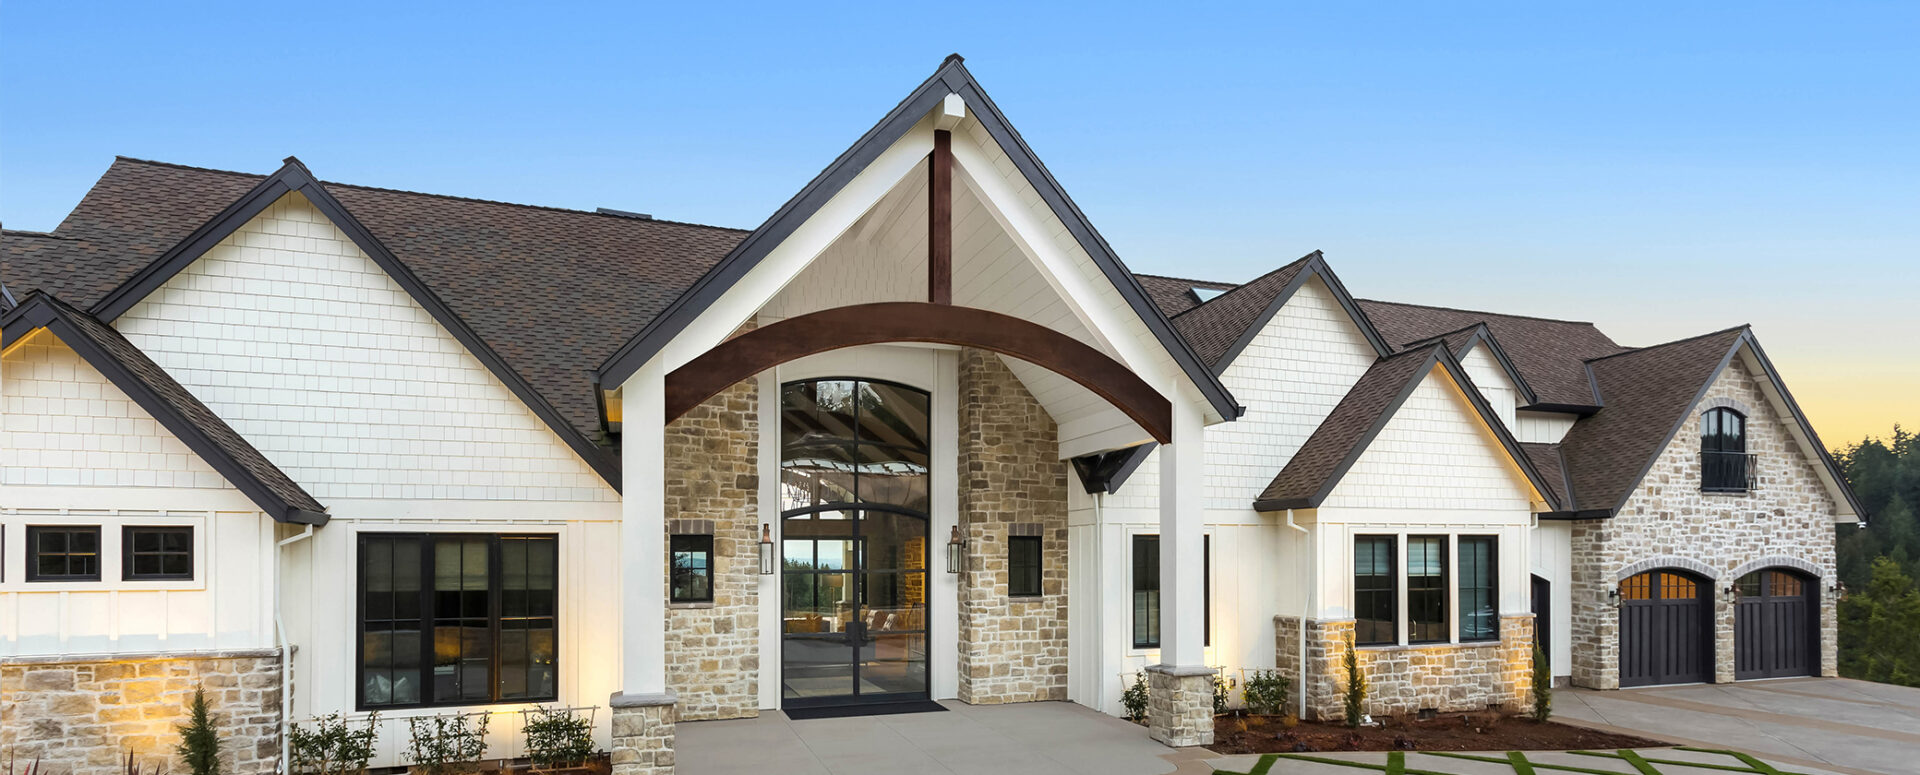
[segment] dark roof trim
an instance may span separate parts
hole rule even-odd
[[[1570,468],[1567,462],[1563,445],[1555,444],[1555,454],[1559,461],[1559,466],[1564,488],[1562,493],[1567,506],[1573,506],[1579,503],[1574,488],[1574,483]]]
[[[1269,321],[1312,276],[1319,276],[1374,349],[1377,357],[1386,357],[1394,353],[1326,262],[1322,251],[1317,250],[1303,258],[1307,263],[1240,335],[1238,339],[1228,348],[1213,368],[1215,375],[1222,374],[1253,340],[1262,332]],[[1252,285],[1252,281],[1234,288],[1209,301],[1179,313],[1184,315]]]
[[[1085,492],[1092,494],[1117,492],[1119,485],[1116,476],[1122,481],[1136,469],[1151,450],[1157,447],[1156,443],[1149,442],[1135,447],[1078,457],[1072,460],[1077,475],[1081,481]]]
[[[428,312],[616,491],[621,488],[620,463],[613,451],[599,446],[566,421],[559,412],[472,330],[454,311],[341,205],[296,157],[287,157],[283,166],[182,241],[107,295],[90,312],[105,323],[116,319],[217,244],[288,193],[300,192]]]
[[[9,310],[18,306],[18,302],[2,280],[0,282],[0,304],[4,305],[0,310]]]
[[[1518,406],[1517,410],[1523,411],[1571,414],[1586,416],[1596,413],[1601,407],[1586,405],[1546,403],[1534,403]]]
[[[321,505],[307,495],[308,504],[293,504],[272,489],[202,428],[113,354],[101,346],[71,316],[83,314],[42,293],[33,292],[0,321],[0,346],[15,343],[36,329],[46,328],[85,360],[277,522],[323,525],[330,521],[326,512],[304,507]]]
[[[1437,340],[1443,342],[1455,335],[1466,332],[1472,332],[1453,352],[1456,358],[1463,358],[1478,344],[1485,344],[1498,363],[1520,391],[1521,406],[1531,406],[1537,403],[1538,397],[1512,362],[1487,325],[1482,321],[1469,326],[1410,344],[1409,348]]]
[[[1222,417],[1235,420],[1245,411],[1205,366],[1081,212],[970,75],[958,55],[950,55],[932,75],[802,189],[600,367],[596,378],[602,389],[624,382],[793,232],[950,93],[965,99],[971,111],[1114,286]]]
[[[1606,519],[1614,517],[1614,512],[1609,509],[1594,509],[1579,511],[1557,511],[1541,513],[1537,515],[1540,519],[1548,520],[1563,521],[1597,519]]]

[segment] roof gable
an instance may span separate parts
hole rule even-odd
[[[1538,403],[1538,397],[1529,386],[1524,376],[1514,365],[1510,357],[1485,322],[1477,322],[1465,328],[1407,346],[1414,347],[1437,341],[1444,342],[1455,357],[1464,360],[1475,347],[1484,346],[1519,392],[1522,406]]]
[[[1521,409],[1589,413],[1601,406],[1587,378],[1584,360],[1628,351],[1589,323],[1567,321],[1362,299],[1357,302],[1388,341],[1399,347],[1409,347],[1483,323],[1498,341],[1517,372],[1522,376],[1537,400]]]

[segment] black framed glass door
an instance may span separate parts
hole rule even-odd
[[[912,388],[865,380],[819,380],[785,385],[782,397],[782,705],[798,707],[923,699],[928,696],[929,523],[928,514],[928,395]]]

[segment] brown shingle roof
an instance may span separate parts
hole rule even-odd
[[[1379,360],[1359,379],[1256,500],[1256,509],[1315,508],[1354,460],[1441,355],[1439,344],[1425,348],[1405,351]]]
[[[1544,485],[1549,489],[1548,493],[1555,503],[1565,505],[1569,504],[1567,475],[1561,453],[1561,444],[1519,442],[1518,445],[1540,474]]]
[[[1190,291],[1194,288],[1222,291],[1232,290],[1236,284],[1135,273],[1135,277],[1153,302],[1170,318],[1195,307],[1201,303]]]
[[[1249,329],[1265,321],[1264,314],[1310,262],[1317,257],[1317,253],[1292,262],[1243,285],[1232,288],[1221,295],[1187,310],[1173,319],[1174,327],[1190,344],[1203,363],[1219,372],[1220,363]]]
[[[1358,303],[1372,322],[1392,346],[1401,347],[1485,323],[1542,404],[1589,407],[1596,404],[1585,371],[1584,360],[1627,351],[1589,323],[1557,320],[1361,299]]]

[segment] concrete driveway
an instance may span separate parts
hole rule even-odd
[[[1806,678],[1743,682],[1731,684],[1658,687],[1602,692],[1578,689],[1561,689],[1554,693],[1555,720],[1641,734],[1683,745],[1742,750],[1760,755],[1777,766],[1796,764],[1839,772],[1885,774],[1920,773],[1920,689],[1842,679]]]

